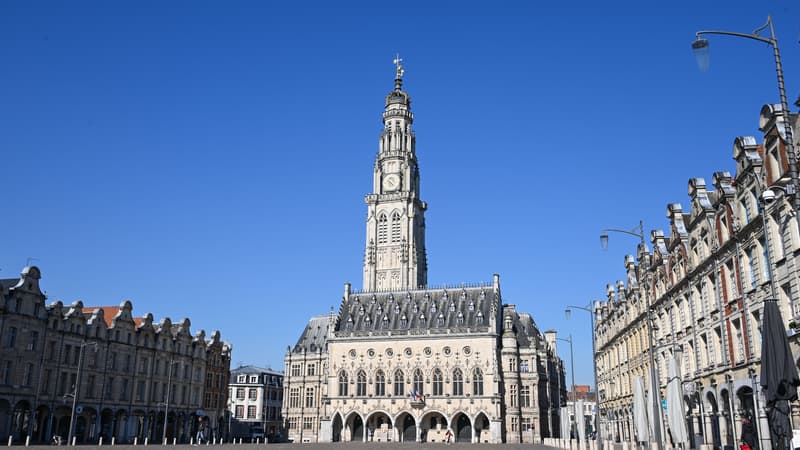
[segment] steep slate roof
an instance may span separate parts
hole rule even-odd
[[[17,286],[21,281],[21,279],[19,278],[14,278],[10,279],[0,279],[0,285],[1,285],[5,288],[9,288]]]
[[[498,301],[491,285],[486,286],[408,291],[368,293],[354,293],[342,302],[335,331],[337,336],[377,334],[415,334],[419,330],[444,333],[449,331],[462,332],[487,332],[492,311],[496,311]],[[405,325],[402,317],[406,318]]]
[[[293,349],[294,353],[311,352],[316,352],[320,350],[325,350],[331,319],[331,315],[321,315],[310,318],[309,322]]]
[[[275,370],[268,368],[264,368],[253,365],[244,365],[230,371],[232,375],[245,374],[259,374],[263,373],[278,374],[283,374],[283,372]]]

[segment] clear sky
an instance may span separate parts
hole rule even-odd
[[[767,44],[729,37],[711,37],[711,70],[700,73],[689,47],[698,29],[751,32],[773,14],[783,55],[790,103],[800,95],[800,7],[796,0],[759,1],[599,2],[326,2],[162,1],[0,2],[0,147],[4,204],[0,219],[0,278],[16,277],[30,257],[41,268],[48,299],[97,306],[133,301],[135,315],[191,319],[193,331],[218,329],[234,346],[233,362],[282,368],[286,346],[295,343],[309,317],[339,306],[345,281],[361,289],[366,207],[362,198],[370,191],[384,98],[393,85],[395,51],[405,59],[405,87],[412,97],[426,216],[430,285],[486,281],[499,272],[504,301],[532,313],[540,328],[574,335],[577,383],[591,383],[590,317],[579,310],[566,322],[563,308],[605,297],[605,284],[624,278],[623,256],[634,252],[637,238],[614,234],[607,252],[599,249],[599,230],[606,227],[632,229],[642,218],[647,229],[667,229],[666,204],[678,201],[688,208],[687,179],[733,170],[732,145],[735,136],[756,135],[761,105],[779,101],[772,54]]]

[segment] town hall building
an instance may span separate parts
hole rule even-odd
[[[558,409],[565,399],[564,366],[556,353],[555,334],[542,334],[531,315],[517,311],[513,304],[503,304],[499,275],[484,283],[433,288],[427,286],[427,261],[425,243],[425,213],[428,205],[420,197],[420,178],[409,93],[403,90],[403,70],[398,58],[394,89],[386,96],[379,150],[374,164],[372,192],[366,196],[367,212],[362,291],[356,291],[347,282],[339,310],[311,318],[296,344],[286,349],[283,412],[288,439],[297,442],[371,441],[376,442],[443,442],[451,434],[454,441],[475,443],[532,442],[558,434]]]

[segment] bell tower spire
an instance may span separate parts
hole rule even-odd
[[[399,53],[393,60],[396,70],[394,89],[386,96],[385,107],[382,117],[384,126],[379,138],[379,149],[375,161],[373,177],[373,192],[364,198],[368,206],[363,288],[367,291],[418,289],[427,285],[427,266],[425,244],[425,226],[424,213],[428,205],[419,198],[420,187],[418,166],[415,151],[415,136],[412,130],[413,114],[410,109],[411,98],[402,88],[404,70]]]

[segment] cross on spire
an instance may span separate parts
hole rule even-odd
[[[402,78],[404,71],[402,64],[402,59],[399,54],[400,53],[397,53],[393,61],[396,67],[396,79],[402,79]]]

